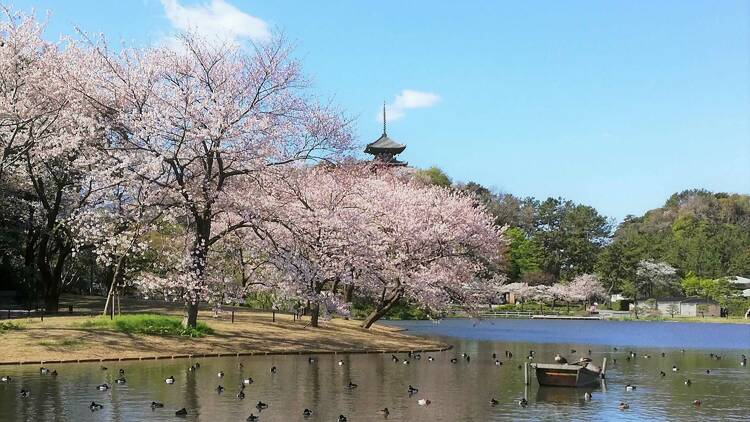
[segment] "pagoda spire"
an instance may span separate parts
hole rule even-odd
[[[386,103],[384,100],[383,105],[383,134],[385,137],[386,133]]]

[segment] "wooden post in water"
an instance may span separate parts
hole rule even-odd
[[[529,384],[529,363],[527,362],[525,362],[524,367],[524,383],[527,387]]]
[[[607,357],[604,357],[603,360],[601,371],[600,375],[603,380],[605,377],[606,368],[607,362]]]

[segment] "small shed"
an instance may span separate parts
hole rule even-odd
[[[656,298],[656,308],[662,315],[669,316],[721,316],[721,306],[714,300],[698,297],[666,297],[666,298]]]

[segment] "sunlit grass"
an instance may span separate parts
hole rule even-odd
[[[213,330],[205,324],[199,322],[196,328],[183,327],[181,318],[177,317],[154,314],[129,314],[117,316],[112,319],[103,316],[84,322],[81,326],[89,328],[105,328],[124,333],[133,334],[143,334],[169,336],[177,336],[200,337],[204,335],[213,333]]]
[[[5,322],[0,322],[0,334],[2,334],[8,331],[13,330],[22,330],[24,327],[21,325],[13,322],[7,321]]]
[[[57,348],[61,347],[66,348],[71,348],[82,347],[85,343],[85,341],[78,339],[65,339],[61,340],[48,340],[40,341],[38,344],[45,347],[52,348]]]

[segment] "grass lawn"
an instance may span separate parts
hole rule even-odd
[[[102,316],[82,322],[82,327],[89,328],[104,328],[128,334],[168,335],[194,337],[201,337],[206,334],[212,334],[213,330],[205,323],[199,322],[196,328],[186,328],[182,326],[182,318],[174,316],[154,314],[126,314],[117,316],[112,319],[106,316]]]

